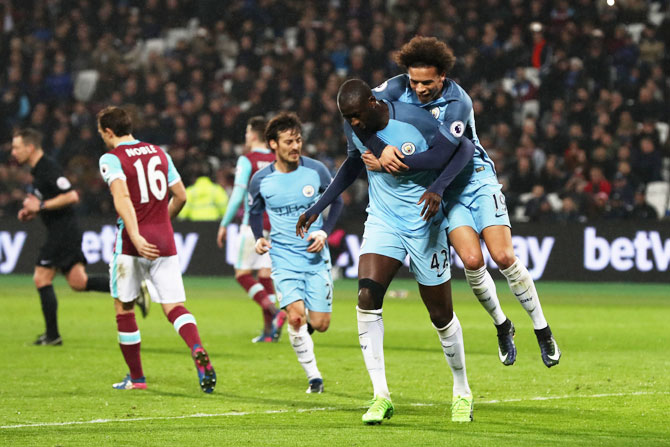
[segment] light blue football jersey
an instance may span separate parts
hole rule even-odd
[[[369,216],[374,219],[378,219],[405,235],[422,237],[431,225],[446,225],[441,209],[430,221],[423,221],[421,215],[423,205],[416,205],[422,195],[438,176],[438,171],[421,171],[397,176],[384,172],[368,171],[369,187],[369,202],[367,210]],[[396,146],[406,155],[424,152],[431,146],[438,132],[445,134],[444,128],[427,111],[405,103],[383,101],[389,108],[389,121],[387,126],[375,134],[387,144]],[[349,123],[345,122],[344,131],[348,141],[348,156],[353,157],[360,157],[367,149],[353,131]]]
[[[327,168],[321,162],[302,156],[297,169],[287,174],[276,170],[274,163],[260,170],[252,177],[249,188],[250,213],[256,215],[266,211],[269,217],[271,225],[270,239],[272,247],[270,251],[273,268],[297,271],[314,271],[330,267],[330,252],[327,244],[319,253],[310,253],[306,251],[311,242],[296,235],[296,224],[300,215],[317,201],[333,179]],[[320,230],[323,224],[323,219],[320,215],[310,228],[309,232]]]
[[[479,141],[476,130],[474,114],[471,97],[453,80],[447,79],[441,95],[433,101],[425,104],[420,101],[415,93],[410,87],[408,74],[402,74],[390,79],[373,89],[373,93],[377,99],[392,101],[398,101],[418,106],[426,110],[450,131],[445,134],[452,143],[458,144],[463,137],[470,139],[474,144],[476,149],[472,159],[454,180],[450,188],[462,188],[471,181],[490,177],[496,175],[494,164]]]

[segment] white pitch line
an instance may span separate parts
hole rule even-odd
[[[0,426],[0,429],[10,429],[61,426],[80,425],[114,423],[144,421],[172,420],[198,418],[224,417],[235,416],[260,415],[289,413],[293,412],[298,413],[302,413],[333,410],[337,410],[340,408],[332,407],[323,407],[319,408],[306,408],[291,410],[287,409],[275,410],[270,410],[258,412],[236,412],[216,413],[212,414],[206,413],[198,413],[189,415],[173,416],[139,417],[135,418],[113,419],[97,419],[86,421],[49,422],[43,423],[8,425]],[[568,399],[579,398],[592,398],[615,397],[646,395],[665,395],[670,394],[670,392],[643,392],[621,393],[605,393],[589,395],[535,396],[537,397],[479,401],[475,402],[478,404],[488,404],[509,403],[527,401],[538,401]],[[434,406],[437,404],[429,403],[411,403],[410,406]]]

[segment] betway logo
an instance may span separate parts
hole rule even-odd
[[[111,225],[105,225],[99,233],[92,231],[88,231],[84,232],[82,240],[82,250],[89,264],[93,264],[101,261],[107,264],[111,261],[116,241],[116,228]],[[181,233],[174,232],[174,237],[181,269],[182,273],[186,272],[191,260],[196,245],[199,237],[198,233],[188,233],[185,238]]]
[[[11,232],[7,231],[0,231],[0,273],[5,274],[13,272],[22,250],[27,234],[25,231],[18,231],[13,238]]]
[[[647,272],[652,270],[661,271],[667,271],[670,263],[670,239],[662,240],[658,231],[638,231],[632,240],[625,237],[619,237],[611,242],[602,237],[597,236],[595,227],[586,227],[584,234],[584,265],[587,270],[600,271],[611,265],[616,271],[628,271],[635,267],[638,271]]]

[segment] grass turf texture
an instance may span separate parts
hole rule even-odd
[[[137,319],[142,333],[143,362],[148,384],[147,391],[115,391],[110,386],[128,372],[117,344],[112,302],[104,294],[71,292],[61,277],[56,282],[61,332],[65,344],[61,347],[34,347],[30,344],[43,327],[38,297],[29,276],[2,276],[0,303],[2,307],[0,402],[0,445],[108,445],[121,446],[166,445],[297,446],[451,445],[670,445],[670,388],[667,321],[670,305],[667,285],[537,283],[544,309],[564,355],[559,365],[548,370],[541,361],[531,322],[503,282],[497,284],[503,308],[516,325],[517,363],[507,368],[498,361],[494,326],[463,281],[454,281],[455,308],[463,327],[469,380],[475,397],[475,423],[451,424],[449,410],[452,380],[437,337],[412,281],[396,280],[391,287],[411,290],[407,299],[387,298],[384,315],[387,377],[396,409],[395,417],[379,426],[364,426],[360,419],[371,396],[371,387],[358,344],[355,311],[356,281],[336,281],[334,311],[330,331],[314,335],[318,365],[324,376],[325,394],[305,395],[307,381],[284,332],[279,344],[250,344],[250,340],[260,329],[261,311],[231,278],[186,278],[187,306],[197,318],[200,332],[219,376],[214,395],[201,393],[193,363],[184,344],[155,304],[147,320]]]

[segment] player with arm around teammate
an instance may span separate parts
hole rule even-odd
[[[407,104],[377,101],[368,85],[355,78],[344,83],[339,90],[337,103],[345,122],[345,132],[348,142],[348,156],[328,189],[316,204],[300,216],[296,229],[297,234],[304,234],[329,202],[343,192],[365,168],[360,155],[367,150],[353,130],[353,126],[375,134],[388,144],[398,145],[406,154],[417,154],[413,160],[416,171],[398,177],[382,172],[369,171],[369,202],[359,262],[359,285],[357,315],[360,345],[373,387],[374,396],[370,407],[361,420],[366,424],[377,424],[393,415],[394,409],[386,379],[383,346],[384,325],[382,315],[383,298],[389,285],[408,254],[410,258],[410,267],[418,283],[420,294],[439,337],[448,364],[453,374],[452,421],[467,422],[472,420],[473,398],[467,379],[463,338],[460,323],[453,310],[451,291],[449,254],[444,216],[439,205],[444,190],[472,156],[473,144],[467,140],[457,147],[448,148],[444,129],[424,110]]]
[[[251,177],[261,169],[275,161],[275,153],[267,148],[264,136],[266,121],[262,116],[255,116],[248,120],[245,135],[245,146],[249,151],[238,158],[234,183],[234,188],[227,209],[221,221],[217,236],[217,244],[219,248],[223,248],[228,226],[233,220],[240,206],[244,201],[244,217],[239,229],[236,248],[237,256],[234,267],[235,271],[235,278],[248,294],[261,308],[263,313],[264,325],[260,335],[252,339],[253,343],[266,342],[277,342],[286,321],[286,313],[276,308],[275,303],[275,291],[271,276],[271,257],[267,253],[260,255],[255,252],[255,239],[249,224],[249,204],[246,199],[248,187]],[[264,233],[269,234],[270,225],[267,214],[263,214],[263,227]],[[253,271],[257,271],[258,282],[253,275]]]
[[[133,311],[134,298],[138,295],[142,279],[150,279],[157,292],[150,297],[160,303],[167,318],[190,349],[196,368],[201,389],[210,394],[216,385],[216,376],[208,355],[202,345],[194,316],[184,307],[185,293],[170,220],[179,214],[187,199],[183,183],[170,158],[160,147],[136,140],[132,135],[132,123],[129,114],[123,109],[116,107],[107,107],[98,113],[98,131],[109,151],[99,159],[100,171],[103,178],[110,188],[115,208],[119,217],[117,221],[117,241],[110,267],[111,293],[114,300],[120,348],[130,372],[122,381],[113,385],[116,390],[146,389],[146,382],[141,363],[140,350],[141,339]],[[168,189],[173,197],[169,198]]]
[[[308,320],[315,331],[324,332],[328,329],[332,310],[333,290],[330,254],[326,240],[329,232],[333,229],[342,207],[342,201],[333,201],[327,220],[315,220],[313,230],[305,240],[295,235],[295,226],[299,215],[316,202],[331,180],[330,174],[325,166],[320,162],[301,155],[302,143],[302,124],[295,113],[282,112],[269,121],[265,133],[266,141],[276,156],[276,161],[255,174],[249,186],[250,214],[250,225],[256,239],[256,253],[263,254],[269,252],[272,260],[272,278],[276,287],[279,304],[288,314],[288,331],[290,342],[308,378],[307,393],[322,393],[324,388],[323,378],[318,368],[314,352],[314,342],[308,330]],[[271,244],[263,235],[262,212],[267,211],[271,225]]]
[[[58,304],[52,283],[58,268],[62,271],[70,287],[76,291],[90,291],[109,292],[109,277],[105,275],[88,275],[85,270],[86,260],[81,248],[82,236],[75,213],[74,207],[79,201],[78,193],[64,175],[61,167],[53,160],[45,155],[42,146],[42,136],[40,132],[31,128],[15,131],[12,141],[12,154],[19,164],[27,164],[32,168],[33,182],[33,191],[24,199],[22,208],[18,214],[18,219],[23,222],[30,221],[39,215],[47,229],[46,241],[40,250],[35,267],[33,279],[39,294],[46,327],[46,331],[37,338],[33,345],[52,346],[62,345],[62,339],[58,330],[57,313]]]
[[[396,63],[407,68],[408,73],[394,77],[373,90],[376,97],[392,101],[396,100],[417,105],[427,110],[450,130],[448,136],[453,145],[470,138],[475,144],[476,150],[472,159],[444,195],[444,204],[449,226],[449,240],[464,264],[466,279],[476,297],[492,318],[497,330],[499,359],[505,365],[512,365],[516,360],[515,331],[514,326],[501,309],[494,282],[485,265],[479,238],[484,241],[492,258],[506,279],[511,290],[531,318],[543,362],[548,368],[558,364],[561,352],[545,319],[533,279],[527,269],[515,255],[511,235],[511,226],[505,201],[493,163],[479,142],[476,130],[471,98],[461,87],[446,76],[454,63],[453,53],[445,44],[434,38],[416,36],[401,48],[396,55]],[[381,152],[380,163],[390,172],[399,172],[407,167],[403,164],[404,153],[396,147],[389,147],[382,141],[372,136],[365,142],[378,156]]]

